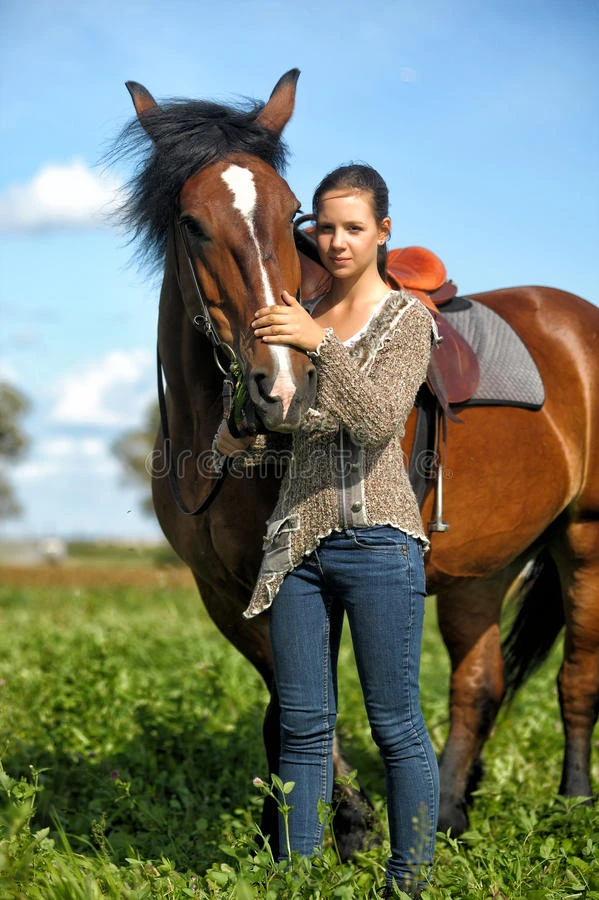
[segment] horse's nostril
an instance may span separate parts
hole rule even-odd
[[[271,395],[269,386],[268,385],[268,374],[265,370],[255,369],[251,372],[249,380],[250,396],[252,396],[252,387],[254,387],[257,394],[260,399],[268,403],[272,403],[279,399]]]

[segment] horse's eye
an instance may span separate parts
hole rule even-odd
[[[181,219],[180,223],[185,229],[189,237],[199,239],[205,239],[207,235],[198,221],[190,217],[186,217]]]

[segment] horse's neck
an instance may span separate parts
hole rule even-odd
[[[209,445],[222,417],[222,375],[215,364],[211,343],[195,329],[186,313],[180,292],[171,254],[167,252],[167,259],[161,293],[158,324],[158,342],[161,361],[167,386],[167,406],[169,418],[172,422],[171,431],[185,434],[186,438],[193,441],[195,447]]]

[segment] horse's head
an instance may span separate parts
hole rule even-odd
[[[273,164],[281,154],[280,136],[293,111],[298,70],[292,70],[278,82],[268,102],[254,115],[235,113],[211,103],[198,107],[198,122],[189,147],[199,163],[192,172],[181,180],[177,196],[173,200],[168,232],[169,249],[179,274],[179,285],[185,306],[191,313],[205,307],[218,339],[232,348],[244,374],[253,405],[267,430],[294,431],[315,396],[315,369],[306,354],[290,347],[269,346],[254,337],[251,324],[256,308],[283,302],[281,296],[283,289],[299,297],[301,273],[293,232],[293,220],[300,204]],[[163,110],[140,84],[127,83],[141,124],[155,143],[155,155],[182,152],[173,139],[172,128],[162,117],[174,118],[175,103]],[[205,144],[203,154],[197,154],[198,144]],[[172,159],[162,165],[174,166]],[[218,145],[207,146],[210,139]],[[168,131],[170,143],[164,137]]]

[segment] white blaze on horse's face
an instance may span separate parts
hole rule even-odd
[[[249,169],[236,165],[232,165],[222,173],[222,177],[233,195],[233,206],[241,215],[248,229],[251,239],[256,251],[263,289],[265,305],[276,305],[275,296],[267,274],[254,226],[254,217],[257,195],[253,174]],[[276,368],[276,376],[271,391],[272,395],[280,397],[283,408],[283,417],[285,417],[296,391],[288,347],[270,345],[269,348],[273,356]]]

